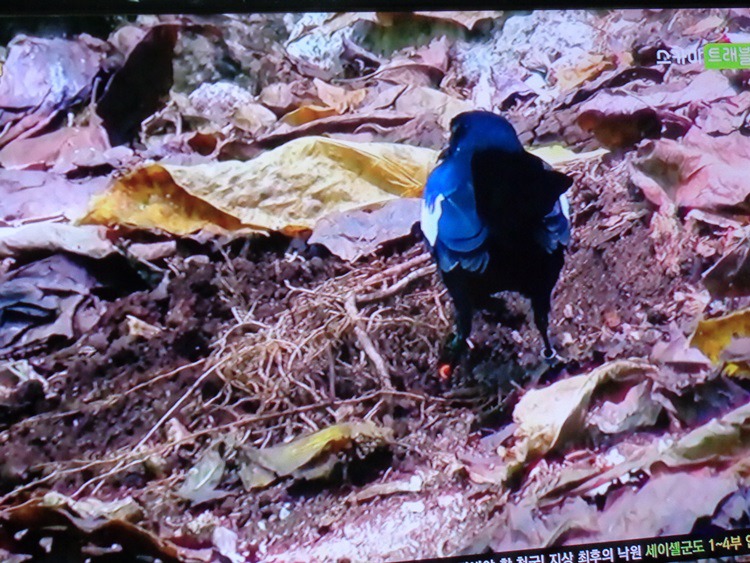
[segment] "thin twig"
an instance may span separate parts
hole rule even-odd
[[[202,374],[196,380],[157,422],[136,445],[133,449],[134,453],[138,451],[157,431],[182,405],[203,382],[206,378],[218,369],[222,365],[227,362],[230,356],[226,356],[216,363]],[[99,485],[92,491],[92,495],[97,491],[103,482],[104,475],[95,477],[80,486],[72,496],[72,498],[76,498],[91,484],[98,481]]]
[[[382,282],[393,276],[395,276],[412,269],[432,259],[428,253],[421,253],[415,257],[382,271],[366,280],[364,285],[369,286]]]
[[[356,297],[356,302],[361,305],[376,301],[385,299],[394,295],[411,283],[436,271],[436,266],[433,264],[414,271],[389,287],[382,290],[372,292],[364,295],[360,295]]]
[[[352,292],[347,298],[345,302],[345,308],[352,321],[356,337],[361,348],[365,353],[373,364],[378,374],[382,388],[389,390],[393,388],[388,369],[382,357],[376,348],[369,335],[363,328],[355,302],[355,296]]]

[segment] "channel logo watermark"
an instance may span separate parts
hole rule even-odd
[[[750,43],[710,43],[703,46],[703,56],[706,69],[746,69],[750,68]]]
[[[704,51],[699,43],[688,47],[673,47],[665,49],[658,49],[656,55],[656,64],[660,65],[685,64],[691,64],[703,61]]]

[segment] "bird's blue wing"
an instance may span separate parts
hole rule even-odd
[[[536,229],[534,233],[535,239],[548,253],[553,253],[557,248],[568,246],[570,239],[569,202],[563,193],[556,202],[551,212],[545,216],[540,227]]]
[[[488,236],[487,227],[478,215],[472,186],[469,176],[461,177],[449,163],[443,163],[431,174],[426,187],[422,210],[421,227],[438,260],[441,271],[450,271],[458,266],[471,271],[483,271],[487,264],[489,257],[484,246]]]

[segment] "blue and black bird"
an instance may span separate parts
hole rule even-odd
[[[501,116],[486,111],[473,111],[460,114],[452,120],[448,147],[442,152],[440,161],[429,177],[424,192],[421,226],[455,307],[456,332],[446,340],[441,354],[439,372],[441,377],[448,378],[466,350],[474,310],[492,307],[492,295],[501,291],[515,291],[529,298],[533,308],[535,324],[541,333],[544,344],[544,357],[549,360],[555,356],[548,334],[548,320],[552,292],[564,263],[564,251],[570,239],[568,203],[564,193],[572,184],[572,178],[555,170],[541,159],[524,150],[511,124]]]

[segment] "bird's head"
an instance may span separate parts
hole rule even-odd
[[[508,120],[499,115],[486,111],[471,111],[459,114],[451,120],[449,146],[443,153],[447,156],[461,152],[472,153],[479,150],[490,149],[498,149],[507,152],[521,152],[523,148],[513,127]]]

